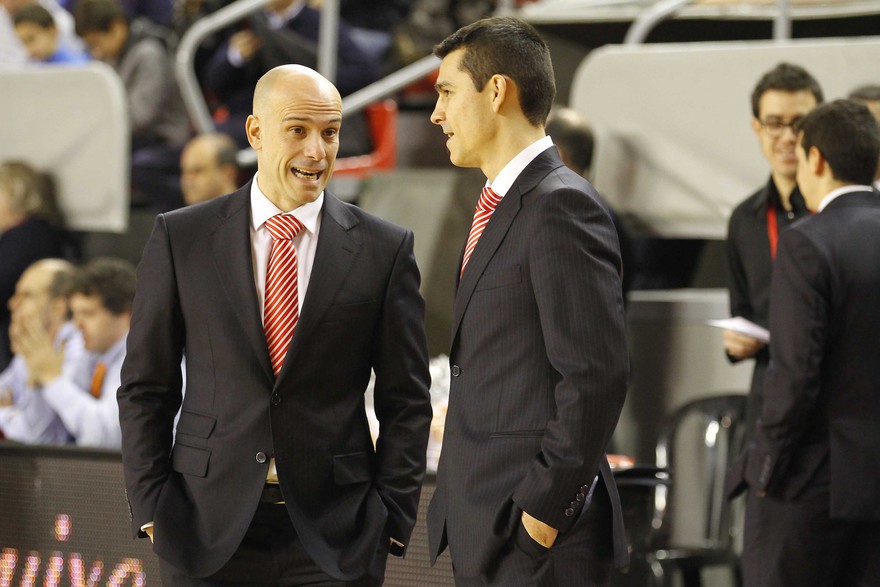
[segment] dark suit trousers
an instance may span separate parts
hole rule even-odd
[[[160,559],[160,569],[163,587],[226,587],[236,586],[297,587],[301,586],[342,587],[378,587],[383,583],[388,550],[388,545],[380,545],[370,575],[348,582],[332,578],[319,568],[304,550],[283,505],[261,503],[241,544],[228,563],[215,574],[206,578],[196,579],[188,577],[176,568]]]
[[[583,510],[578,519],[568,531],[558,537],[551,549],[546,549],[531,538],[520,521],[515,534],[502,551],[496,566],[486,574],[475,578],[462,577],[455,573],[456,587],[566,587],[576,585],[580,587],[607,587],[610,583],[613,567],[612,524],[612,509],[610,499],[604,485],[600,480],[590,507]]]
[[[796,500],[788,501],[769,497],[757,498],[751,490],[747,497],[744,543],[742,562],[745,587],[864,587],[880,585],[880,522],[860,522],[831,520],[829,510],[829,490],[827,482],[812,483]]]

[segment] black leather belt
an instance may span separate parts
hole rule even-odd
[[[280,485],[273,483],[266,483],[260,497],[260,502],[274,504],[284,504],[284,498],[280,489]]]

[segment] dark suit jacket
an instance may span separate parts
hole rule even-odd
[[[255,513],[273,452],[287,510],[306,551],[329,575],[349,579],[362,575],[374,558],[379,544],[390,536],[406,543],[414,524],[424,467],[431,411],[422,301],[411,232],[363,213],[326,193],[314,267],[294,338],[277,382],[272,374],[256,295],[249,230],[249,184],[233,194],[158,217],[138,271],[138,287],[119,394],[123,461],[135,535],[143,524],[155,520],[155,551],[168,562],[196,577],[215,573],[233,555]],[[382,427],[376,452],[373,448],[363,402],[372,367],[376,374],[375,407]],[[172,421],[181,401],[180,360],[186,353],[186,392],[173,446],[171,435]]]
[[[626,561],[626,548],[616,488],[605,458],[605,447],[615,427],[625,398],[628,364],[620,280],[620,255],[612,221],[593,186],[563,165],[554,147],[543,152],[524,170],[497,207],[476,248],[459,283],[454,303],[451,388],[436,490],[428,517],[431,554],[435,557],[450,543],[457,572],[466,577],[484,573],[517,529],[522,509],[560,531],[563,535],[583,509],[577,495],[599,472],[614,505],[616,561]]]
[[[877,310],[880,297],[880,193],[868,191],[842,195],[817,215],[794,224],[780,238],[771,291],[771,361],[765,381],[765,400],[754,443],[748,454],[746,477],[751,489],[785,500],[796,499],[801,490],[818,478],[830,479],[830,517],[843,520],[880,521],[880,441],[878,388],[880,365],[876,355],[880,344],[880,314]]]

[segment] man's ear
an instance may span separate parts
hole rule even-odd
[[[760,138],[761,126],[761,121],[754,117],[751,120],[751,126],[754,132],[758,138]]]
[[[254,150],[259,151],[261,146],[261,133],[260,124],[258,118],[252,114],[248,116],[245,124],[246,134],[249,144]]]
[[[494,112],[499,112],[502,106],[512,90],[512,81],[505,76],[498,74],[494,74],[488,83],[489,89],[492,94],[492,107]]]
[[[827,162],[822,154],[816,146],[811,146],[807,155],[807,161],[812,174],[818,176],[824,175]]]

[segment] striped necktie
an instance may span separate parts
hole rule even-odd
[[[475,210],[472,224],[466,245],[461,268],[460,276],[463,275],[466,266],[486,226],[496,207],[502,198],[495,193],[490,187],[484,187]]]
[[[301,224],[294,216],[278,214],[266,220],[265,225],[272,238],[272,245],[267,268],[264,311],[264,328],[272,367],[276,378],[280,371],[292,338],[299,315],[297,255],[293,240],[302,228]]]

